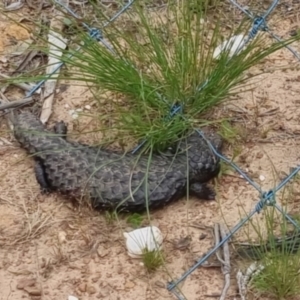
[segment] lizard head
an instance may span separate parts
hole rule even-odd
[[[211,147],[212,146],[219,154],[222,149],[223,142],[221,137],[217,134],[205,128],[202,132],[205,138],[201,136],[196,132],[193,133],[185,139],[180,142],[180,151],[187,150],[187,158],[189,162],[189,172],[192,176],[191,181],[207,181],[213,177],[217,175],[220,169],[220,159],[216,156]]]

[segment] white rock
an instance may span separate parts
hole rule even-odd
[[[259,177],[260,181],[264,181],[265,180],[265,176],[264,175],[260,175]]]
[[[216,48],[213,54],[213,58],[216,59],[218,59],[219,58],[221,53],[225,51],[229,51],[229,55],[228,53],[229,58],[230,58],[234,55],[239,53],[244,47],[245,45],[246,37],[243,35],[232,36],[229,40],[226,40],[220,45]]]
[[[80,112],[80,109],[75,110],[71,109],[73,110],[69,110],[68,112],[70,116],[74,119],[77,119],[78,117],[78,112]]]
[[[124,232],[123,234],[126,240],[126,246],[128,251],[128,255],[134,258],[140,258],[143,253],[143,250],[147,249],[149,251],[157,250],[161,249],[163,238],[161,231],[157,227],[153,226],[137,229],[130,232]]]
[[[85,109],[88,110],[92,109],[91,108],[91,106],[89,105],[85,105]]]
[[[77,297],[70,295],[68,296],[68,300],[79,300]]]
[[[66,236],[67,236],[66,232],[62,231],[59,231],[58,234],[58,240],[60,244],[62,244],[66,242]]]

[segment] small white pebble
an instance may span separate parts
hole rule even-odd
[[[244,170],[247,172],[249,172],[249,169],[247,168]]]
[[[77,109],[76,108],[76,112],[82,112],[84,110],[81,108]]]
[[[8,60],[4,57],[0,57],[0,62],[5,63],[7,63]]]
[[[264,181],[265,180],[265,176],[264,175],[260,175],[259,177],[260,181]]]
[[[68,296],[68,300],[79,300],[77,297],[70,295]]]
[[[80,112],[83,110],[81,109],[72,110],[74,109],[68,111],[68,112],[70,116],[74,119],[77,119],[78,117],[78,112]]]
[[[91,108],[91,106],[90,105],[86,105],[85,108],[86,110],[90,110]]]
[[[63,106],[67,109],[70,107],[69,104],[66,104]]]
[[[62,231],[59,231],[58,234],[58,240],[60,244],[64,244],[62,243],[66,242],[66,234],[67,236],[66,232]]]

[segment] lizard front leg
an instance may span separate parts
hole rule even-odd
[[[54,132],[59,135],[64,139],[66,139],[67,132],[68,128],[67,130],[67,124],[63,121],[59,121],[61,122],[56,122],[56,123],[53,128]]]
[[[47,180],[45,172],[44,167],[41,161],[37,160],[35,160],[35,164],[34,168],[36,179],[39,184],[41,188],[41,191],[43,194],[51,192],[50,191],[50,187]]]
[[[210,187],[205,183],[194,183],[190,185],[190,191],[191,195],[193,195],[199,198],[199,199],[208,200],[215,200],[216,193],[215,193],[214,189]]]

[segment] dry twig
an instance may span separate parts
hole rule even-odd
[[[226,299],[226,295],[230,285],[230,273],[231,269],[230,262],[230,255],[228,242],[226,241],[223,245],[223,255],[224,261],[222,269],[223,275],[224,273],[225,280],[224,289],[223,287],[222,293],[220,297],[220,300],[224,300]],[[224,226],[223,226],[219,224],[219,229],[221,236],[222,240],[226,238],[226,232]]]
[[[12,84],[26,91],[30,91],[33,87],[34,86],[24,83],[16,83],[12,82]],[[11,77],[2,73],[0,73],[0,77],[7,79],[11,79]],[[40,93],[40,89],[36,91],[36,93]],[[3,92],[5,92],[5,90],[0,90]]]
[[[48,65],[46,69],[46,74],[51,74],[55,71],[56,76],[59,72],[59,68],[57,71],[56,69],[60,63],[60,57],[63,55],[62,50],[66,48],[66,41],[60,33],[62,30],[63,24],[63,20],[62,22],[64,16],[62,12],[58,11],[56,13],[56,17],[52,19],[50,25],[51,29],[48,35],[49,49],[49,58]],[[48,79],[45,83],[44,88],[45,86],[44,93],[44,101],[40,118],[43,124],[47,122],[52,112],[52,107],[57,80],[58,79]],[[61,3],[67,7],[69,0],[65,0]]]
[[[32,97],[28,97],[20,100],[18,100],[11,102],[7,102],[2,99],[0,99],[0,102],[5,102],[4,104],[0,104],[0,111],[6,110],[7,109],[16,108],[21,106],[26,105],[33,102],[33,98]]]
[[[228,242],[223,243],[223,257],[221,257],[220,250],[219,248],[217,252],[216,251],[216,255],[218,259],[222,265],[222,271],[224,275],[225,279],[224,287],[221,294],[219,299],[221,300],[225,300],[226,298],[227,292],[229,288],[230,284],[230,269],[231,271],[230,262],[230,255]],[[223,226],[219,224],[215,224],[214,230],[215,240],[215,245],[218,245],[220,242],[220,234],[222,239],[226,238],[226,234],[225,230]]]
[[[258,263],[259,262],[254,262],[248,267],[244,275],[241,270],[238,271],[236,276],[238,285],[239,293],[241,300],[246,300],[247,290],[248,285],[253,277],[253,275],[259,274],[264,268],[264,266],[263,265]]]

